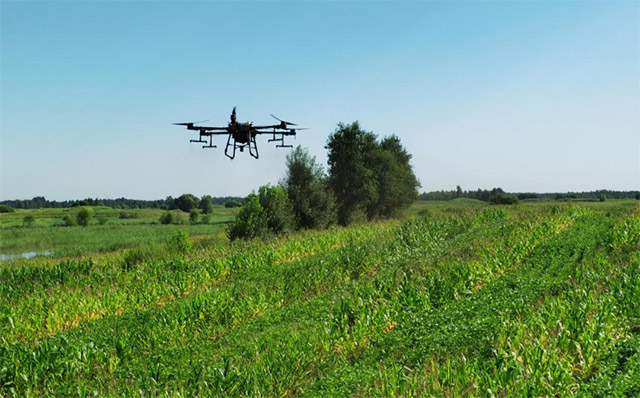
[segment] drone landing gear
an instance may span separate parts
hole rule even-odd
[[[280,144],[276,144],[276,148],[293,148],[293,145],[285,145],[284,142],[284,134],[280,135],[280,137],[276,138],[276,133],[274,133],[273,136],[273,138],[268,140],[268,142],[276,142]]]
[[[212,136],[209,136],[209,145],[204,145],[203,148],[217,148],[217,146],[213,145],[212,140]],[[205,141],[204,141],[205,143],[207,142]]]
[[[256,159],[258,159],[259,155],[255,138],[256,137],[252,135],[247,143],[239,143],[234,139],[232,144],[231,142],[232,138],[232,134],[229,134],[225,150],[225,155],[231,159],[235,158],[236,149],[239,149],[242,153],[246,147],[248,147],[250,155]],[[229,148],[232,147],[232,152],[230,156],[229,152]]]

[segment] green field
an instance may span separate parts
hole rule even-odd
[[[71,258],[44,257],[0,263],[0,397],[73,396],[171,396],[446,397],[536,397],[541,396],[640,397],[640,208],[637,201],[611,201],[579,204],[529,203],[513,206],[490,206],[478,201],[456,200],[448,202],[419,202],[401,219],[300,233],[273,240],[228,243],[222,231],[231,214],[218,213],[220,223],[164,226],[156,223],[160,213],[133,219],[112,218],[105,224],[86,227],[54,227],[61,214],[43,210],[34,227],[22,227],[23,212],[1,215],[2,254],[44,249]],[[189,232],[189,241],[175,230]]]
[[[7,255],[34,252],[49,252],[52,257],[64,257],[109,252],[127,248],[161,244],[177,230],[183,230],[193,236],[209,235],[224,231],[227,223],[232,221],[238,209],[228,209],[221,206],[214,206],[213,212],[205,222],[190,223],[189,214],[176,210],[171,212],[176,220],[173,224],[161,225],[159,219],[166,211],[153,209],[135,210],[120,210],[103,207],[94,207],[92,219],[87,227],[75,226],[64,226],[63,218],[68,215],[74,221],[79,208],[61,209],[19,210],[12,213],[0,213],[0,254]],[[29,215],[33,217],[32,225],[26,226],[24,220]]]

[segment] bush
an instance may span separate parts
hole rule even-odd
[[[491,204],[503,204],[510,205],[517,204],[519,201],[517,197],[518,196],[507,194],[495,194],[497,195],[492,195],[489,200]]]
[[[108,220],[108,217],[103,215],[98,217],[97,216],[97,220],[100,225],[103,225],[107,224]]]
[[[325,228],[336,221],[335,199],[331,190],[328,186],[326,176],[321,166],[316,163],[315,157],[311,157],[306,149],[299,146],[287,156],[287,172],[284,182],[294,213],[297,228],[311,229],[316,228]]]
[[[23,225],[26,227],[31,227],[33,226],[35,222],[35,218],[33,215],[29,214],[30,215],[26,215],[23,219]]]
[[[198,222],[200,215],[200,210],[195,208],[192,208],[189,213],[190,213],[190,216],[189,216],[191,224],[195,224]]]
[[[0,213],[8,213],[15,212],[15,211],[11,206],[5,205],[0,205]]]
[[[92,209],[88,208],[81,208],[76,215],[76,220],[77,224],[84,227],[88,226],[91,219],[93,215],[93,213]]]
[[[66,226],[75,226],[76,224],[75,220],[69,215],[67,213],[62,219],[63,225]]]
[[[166,211],[163,215],[161,215],[159,220],[161,224],[167,225],[172,223],[173,221],[173,215],[170,211]]]
[[[169,251],[175,254],[186,254],[190,251],[192,247],[192,243],[189,239],[189,235],[186,231],[178,230],[174,232],[173,236],[168,239],[167,244]]]
[[[140,247],[126,251],[124,255],[123,264],[123,269],[128,270],[132,268],[137,265],[141,264],[145,261],[151,259],[151,253],[148,248],[144,247]]]
[[[225,202],[225,208],[230,208],[241,207],[243,206],[241,202],[237,200],[227,200],[229,201]]]
[[[134,219],[138,217],[136,212],[130,211],[121,211],[119,214],[119,218],[122,219]]]
[[[291,205],[288,198],[287,192],[282,186],[274,186],[266,185],[259,188],[258,194],[253,193],[249,195],[247,203],[240,211],[231,225],[228,231],[229,239],[233,241],[238,238],[248,239],[281,234],[290,230],[294,224]]]

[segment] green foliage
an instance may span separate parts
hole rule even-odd
[[[173,223],[173,214],[171,211],[167,211],[161,215],[159,220],[161,224],[167,225]]]
[[[211,196],[207,195],[204,195],[200,200],[200,204],[199,206],[202,211],[203,214],[211,214],[213,211],[213,202]]]
[[[167,246],[170,252],[176,254],[185,255],[190,251],[192,247],[192,243],[189,239],[189,234],[182,230],[178,230],[174,232],[173,236],[169,238],[167,242]]]
[[[445,209],[427,205],[429,216],[308,232],[276,240],[233,243],[189,249],[189,237],[177,232],[176,248],[167,253],[151,248],[146,252],[100,256],[96,259],[20,261],[0,269],[0,396],[272,396],[535,397],[542,396],[635,397],[640,391],[640,255],[637,206],[613,206],[610,201],[578,206],[538,205],[477,208],[450,202]]]
[[[124,211],[120,211],[119,216],[120,219],[134,219],[138,218],[138,214],[136,212],[132,211],[126,211],[122,210]]]
[[[198,223],[200,216],[201,211],[202,210],[193,208],[193,209],[190,210],[189,214],[190,214],[189,218],[191,223],[194,224]]]
[[[23,225],[26,227],[32,227],[35,223],[35,217],[31,214],[27,214],[29,215],[25,215],[23,219]]]
[[[0,213],[11,213],[16,211],[11,207],[12,206],[7,205],[0,205]]]
[[[241,202],[237,200],[229,200],[224,203],[225,208],[230,208],[241,207],[243,206]]]
[[[336,218],[335,199],[331,190],[328,185],[327,178],[321,166],[316,163],[315,157],[311,157],[306,149],[299,146],[287,156],[287,172],[284,183],[292,206],[297,227],[306,229],[325,228],[334,223]]]
[[[85,227],[89,225],[90,221],[93,216],[93,210],[90,208],[84,207],[79,210],[76,215],[76,221],[78,225]]]
[[[104,215],[99,215],[101,216],[97,216],[96,218],[100,226],[101,225],[106,225],[108,223],[109,219],[108,217]]]
[[[329,138],[327,143],[329,170],[329,180],[337,200],[338,210],[338,223],[345,225],[364,218],[391,217],[410,205],[417,197],[419,183],[413,172],[410,162],[411,157],[402,146],[397,136],[388,137],[379,142],[373,133],[363,131],[356,121],[351,125],[340,124],[334,133]]]
[[[259,188],[258,194],[253,193],[248,196],[247,202],[240,211],[228,231],[229,239],[233,241],[239,238],[248,239],[259,237],[265,237],[271,235],[278,235],[291,230],[294,224],[291,207],[286,190],[280,186],[274,186],[266,185]]]
[[[75,226],[76,224],[76,220],[69,215],[68,214],[64,216],[63,215],[62,221],[64,226]]]
[[[329,181],[335,195],[337,203],[338,222],[343,225],[349,224],[366,214],[367,207],[377,200],[377,190],[374,172],[367,163],[367,155],[377,148],[376,136],[370,132],[366,132],[360,128],[358,121],[349,125],[339,124],[335,132],[329,136],[327,143],[329,171]]]
[[[191,194],[184,194],[173,200],[176,207],[184,212],[189,213],[192,208],[198,208],[200,202],[197,197]]]

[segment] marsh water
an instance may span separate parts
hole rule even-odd
[[[32,258],[38,256],[44,256],[52,254],[52,252],[48,251],[40,252],[30,251],[32,252],[28,252],[16,254],[0,254],[0,261],[6,261],[19,258],[25,258],[27,259]]]

